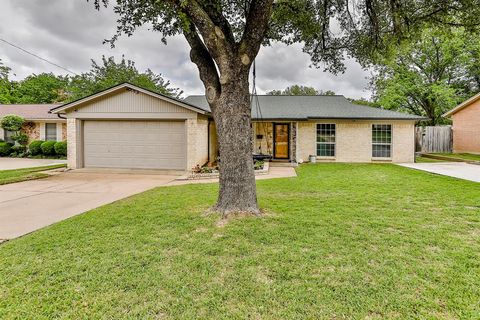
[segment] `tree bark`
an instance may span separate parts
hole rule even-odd
[[[216,125],[220,159],[219,165],[220,177],[220,187],[218,199],[215,210],[220,212],[225,217],[232,213],[245,213],[258,215],[260,213],[257,202],[254,170],[253,168],[252,145],[251,110],[248,76],[248,71],[244,71],[234,80],[222,85],[221,94],[212,104],[213,117]]]

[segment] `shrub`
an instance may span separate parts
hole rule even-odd
[[[56,143],[55,141],[46,141],[42,143],[41,146],[42,153],[45,155],[55,155],[55,151],[54,147]]]
[[[18,144],[16,144],[11,147],[11,151],[10,156],[13,157],[24,157],[28,154],[26,152],[27,148],[26,146]]]
[[[19,131],[22,127],[25,121],[22,117],[14,115],[7,115],[2,118],[0,125],[3,129],[10,131]]]
[[[29,150],[31,155],[38,155],[42,153],[41,145],[46,141],[40,140],[33,140],[29,145]]]
[[[9,156],[12,151],[12,145],[9,143],[4,142],[0,142],[0,156]]]
[[[55,143],[54,147],[55,151],[56,154],[60,156],[67,156],[67,143],[66,141],[63,141]]]
[[[29,136],[22,132],[16,132],[12,137],[12,139],[22,146],[26,146],[26,145],[28,142]]]

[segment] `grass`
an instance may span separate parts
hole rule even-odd
[[[31,168],[16,169],[10,170],[0,170],[0,185],[8,184],[13,183],[30,180],[38,179],[43,178],[48,176],[47,174],[40,172],[43,171],[50,170],[65,167],[65,164],[58,164],[60,165],[43,166]]]
[[[205,184],[158,188],[94,210],[23,237],[0,245],[0,319],[100,318],[111,319],[247,319],[476,319],[480,318],[480,184],[432,174],[388,164],[309,164],[298,167],[298,178],[264,180],[257,182],[260,205],[269,213],[263,218],[247,218],[234,220],[220,227],[217,216],[203,214],[215,203],[217,185]]]
[[[447,157],[457,158],[461,159],[468,160],[480,161],[480,154],[462,153],[432,153],[435,155],[439,155]]]
[[[447,162],[444,160],[436,159],[424,157],[420,156],[418,156],[415,158],[415,162],[418,163],[426,163],[443,162]]]

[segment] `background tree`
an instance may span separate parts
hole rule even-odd
[[[68,90],[70,95],[69,100],[73,100],[78,99],[114,86],[120,83],[127,82],[155,92],[169,96],[178,97],[181,95],[182,91],[177,88],[171,87],[170,82],[164,79],[161,74],[156,74],[148,68],[145,72],[139,72],[132,60],[126,60],[123,56],[120,62],[117,63],[113,57],[108,57],[102,56],[102,60],[101,65],[92,59],[92,63],[91,70],[78,76],[72,77]]]
[[[318,90],[313,87],[304,86],[295,84],[295,85],[288,86],[286,89],[282,90],[274,90],[267,92],[267,95],[335,95],[335,91],[329,90],[324,91],[322,90]]]
[[[371,62],[380,53],[384,54],[401,39],[413,39],[421,29],[430,24],[465,24],[472,30],[478,27],[479,7],[476,0],[447,0],[441,1],[421,0],[387,1],[361,0],[353,2],[345,0],[189,0],[143,1],[129,0],[116,0],[114,10],[119,15],[117,33],[110,41],[112,45],[121,34],[132,35],[139,26],[146,25],[160,33],[164,42],[168,36],[183,34],[191,48],[190,58],[197,66],[216,125],[221,160],[220,169],[220,189],[216,209],[224,214],[240,211],[258,214],[252,156],[251,113],[249,86],[249,70],[261,46],[275,40],[290,44],[297,42],[304,45],[303,51],[310,54],[314,66],[323,65],[328,71],[337,72],[345,70],[343,62],[344,56],[354,56],[363,64]],[[108,6],[109,0],[93,0],[98,10],[102,4]]]
[[[9,78],[10,73],[11,69],[7,66],[2,63],[1,58],[0,60],[0,104],[9,104],[14,103],[14,91],[15,87],[14,82],[12,82]]]
[[[67,88],[69,85],[69,76],[54,75],[53,73],[42,73],[37,75],[33,74],[18,82],[14,95],[15,103],[30,104],[39,104],[58,103],[66,101],[68,98]]]
[[[428,124],[433,125],[441,124],[447,121],[441,115],[473,93],[478,90],[478,71],[480,48],[480,40],[469,36],[464,30],[458,29],[434,29],[424,30],[419,39],[400,48],[394,59],[384,60],[377,69],[377,73],[372,79],[376,102],[384,108],[407,112],[429,118]]]
[[[274,90],[267,92],[267,95],[318,95],[319,91],[313,87],[304,86],[300,85],[292,85],[290,86],[289,86],[283,90]]]

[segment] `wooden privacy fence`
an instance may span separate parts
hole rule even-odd
[[[415,138],[415,152],[424,152],[428,153],[433,152],[452,153],[453,135],[451,126],[427,126],[425,127],[416,127]]]

